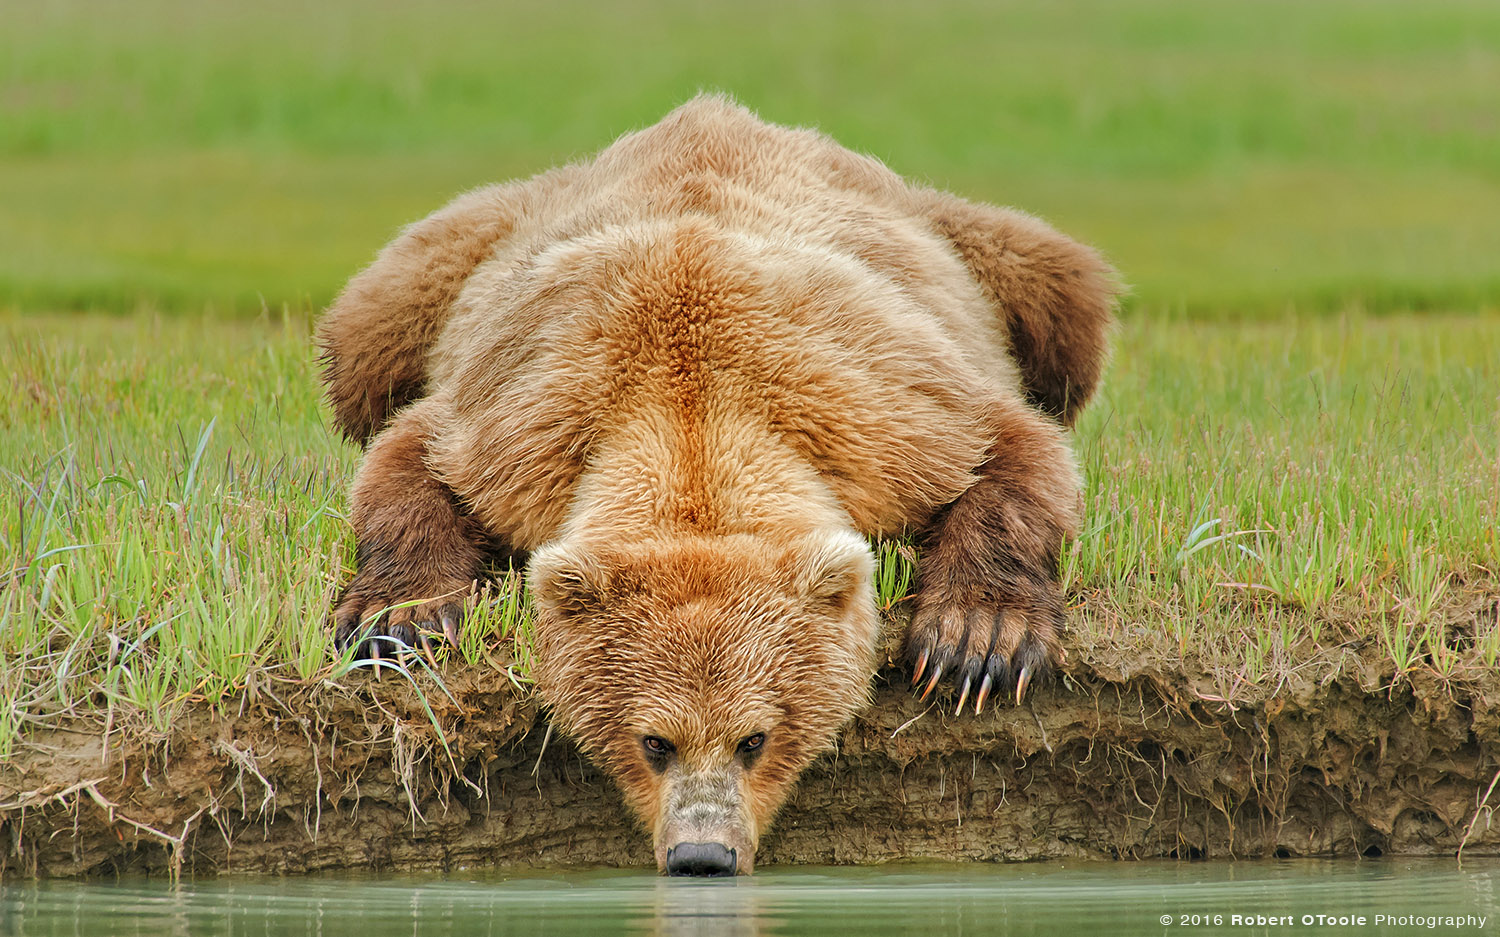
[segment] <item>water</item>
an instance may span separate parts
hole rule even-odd
[[[1246,863],[1061,863],[1010,865],[918,864],[855,868],[769,868],[748,879],[716,880],[663,879],[640,871],[464,873],[441,876],[330,876],[295,878],[226,878],[184,882],[138,879],[88,883],[54,882],[0,885],[0,935],[235,935],[320,937],[410,935],[732,935],[736,937],[839,934],[1068,935],[1148,934],[1183,935],[1500,934],[1500,860],[1469,861],[1461,871],[1452,861],[1291,861]],[[1364,925],[1305,922],[1303,915],[1364,916]],[[1442,918],[1485,917],[1483,924]]]

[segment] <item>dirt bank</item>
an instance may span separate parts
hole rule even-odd
[[[1010,861],[1062,857],[1454,855],[1500,855],[1500,680],[1493,672],[1443,684],[1417,673],[1395,682],[1358,648],[1336,648],[1269,686],[1251,685],[1230,704],[1186,662],[1122,664],[1109,649],[1076,640],[1063,678],[1041,688],[1022,706],[957,720],[910,697],[894,670],[881,674],[872,706],[806,775],[761,848],[763,863],[859,863],[913,857]],[[169,739],[114,729],[106,759],[102,727],[89,724],[31,734],[0,769],[0,835],[5,875],[80,876],[128,871],[295,872],[342,868],[443,869],[510,864],[646,864],[649,839],[629,818],[612,786],[565,741],[550,739],[534,705],[497,675],[452,666],[444,677],[458,704],[434,690],[426,694],[448,743],[446,754],[417,693],[402,679],[354,675],[336,685],[255,687],[232,714],[188,711]]]

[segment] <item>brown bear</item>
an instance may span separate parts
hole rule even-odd
[[[359,568],[333,610],[338,642],[372,658],[456,632],[464,599],[493,551],[526,559],[535,609],[535,681],[554,723],[611,773],[653,835],[659,869],[674,874],[750,873],[758,840],[799,774],[866,701],[877,660],[870,538],[913,531],[920,539],[919,587],[906,646],[923,696],[946,679],[977,715],[993,692],[1020,696],[1057,653],[1063,607],[1055,575],[1058,551],[1079,517],[1081,484],[1063,432],[1096,388],[1117,286],[1103,259],[1034,218],[906,183],[876,160],[850,152],[819,133],[770,125],[723,97],[700,96],[586,161],[518,182],[473,191],[406,230],[348,285],[320,325],[329,397],[344,433],[367,446],[350,497]]]

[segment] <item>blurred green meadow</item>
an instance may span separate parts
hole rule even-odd
[[[1089,486],[1087,527],[1062,559],[1076,647],[1155,655],[1207,673],[1223,698],[1272,692],[1301,663],[1352,647],[1392,683],[1419,672],[1451,683],[1495,672],[1500,642],[1500,8],[1495,2],[1142,2],[714,3],[136,3],[0,4],[0,757],[29,728],[80,715],[164,733],[181,707],[229,700],[275,683],[338,676],[324,625],[329,599],[353,565],[343,499],[357,453],[331,433],[312,361],[311,319],[395,231],[465,189],[583,157],[704,88],[728,91],[772,121],[816,125],[906,174],[972,197],[1017,205],[1104,249],[1132,286],[1109,383],[1076,435]],[[526,618],[514,577],[466,622],[462,659],[525,679],[509,643]],[[894,605],[910,584],[909,549],[882,549],[881,602]]]
[[[774,121],[816,125],[903,173],[973,197],[1020,206],[1103,248],[1127,275],[1136,307],[1236,317],[1265,312],[1493,308],[1500,298],[1500,7],[1490,0],[1269,0],[1254,3],[1148,0],[862,2],[669,0],[394,3],[387,0],[241,3],[131,2],[19,2],[0,5],[0,304],[44,308],[274,310],[283,304],[319,308],[392,232],[462,190],[584,156],[705,88],[726,90]]]

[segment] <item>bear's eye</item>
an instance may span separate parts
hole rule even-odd
[[[669,766],[675,751],[675,746],[669,741],[661,737],[648,735],[642,738],[642,744],[646,761],[649,767],[658,774],[665,772]]]
[[[642,743],[649,754],[663,756],[675,751],[675,746],[665,739],[655,736],[645,736]]]
[[[761,747],[765,740],[765,733],[756,733],[742,740],[739,744],[739,751],[742,753],[749,753],[755,751]]]

